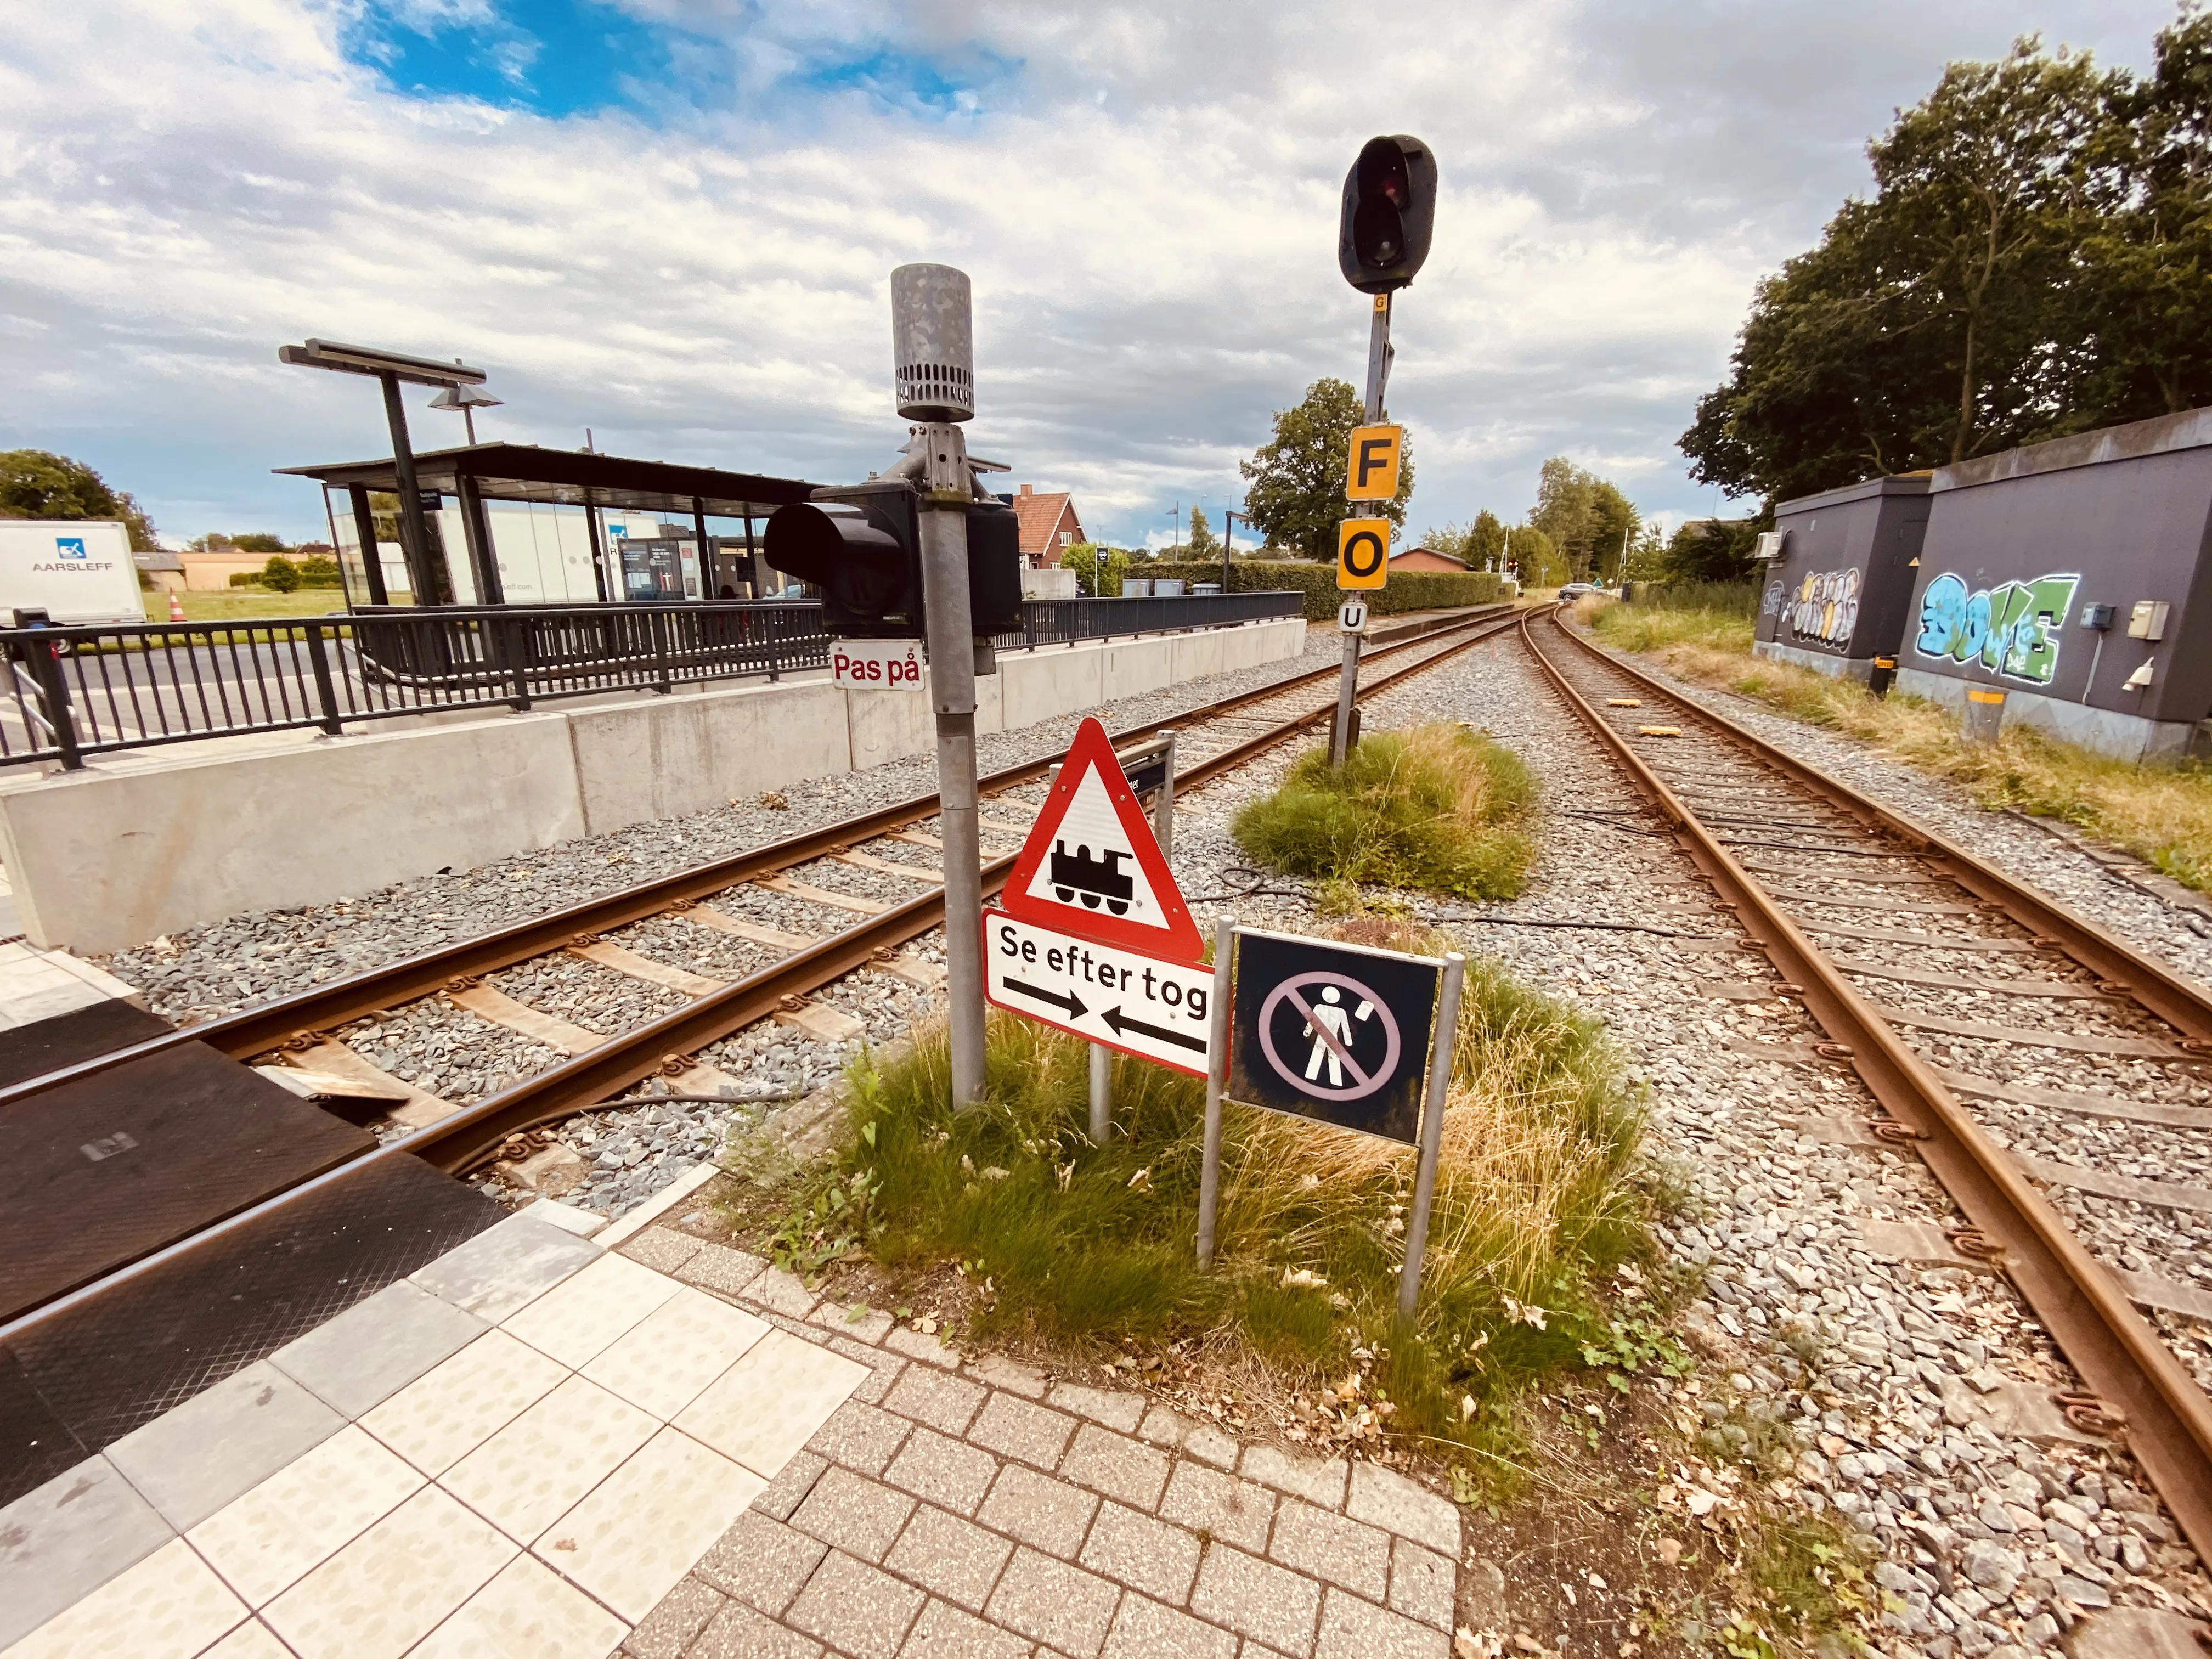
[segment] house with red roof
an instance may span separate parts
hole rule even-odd
[[[1037,492],[1032,485],[1022,484],[1018,494],[1000,497],[1015,508],[1019,524],[1020,550],[1026,562],[1033,568],[1056,567],[1062,553],[1069,547],[1088,540],[1073,504],[1072,495],[1065,492]]]

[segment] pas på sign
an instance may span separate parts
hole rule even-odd
[[[834,684],[843,689],[863,690],[920,689],[924,682],[924,664],[918,647],[908,641],[835,641],[830,651]]]
[[[1202,1077],[1208,1068],[1214,975],[1208,967],[1169,961],[1094,942],[998,912],[985,914],[986,998],[994,1004],[1085,1039]]]

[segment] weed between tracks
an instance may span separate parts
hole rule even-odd
[[[1923,699],[1899,695],[1877,699],[1856,683],[1750,656],[1753,623],[1747,617],[1711,610],[1668,610],[1584,599],[1575,612],[1605,643],[1629,652],[1656,653],[1678,678],[1753,698],[1796,719],[1857,738],[1922,771],[1964,785],[1985,809],[2010,809],[2073,824],[2136,855],[2188,887],[2212,891],[2212,767],[2197,763],[2136,764],[2105,757],[2020,727],[2008,728],[1993,745],[1966,743],[1954,717]]]
[[[806,1188],[778,1234],[780,1255],[804,1272],[865,1254],[895,1279],[955,1263],[975,1292],[963,1315],[970,1329],[1060,1348],[1149,1347],[1175,1373],[1204,1355],[1209,1370],[1263,1373],[1295,1438],[1328,1445],[1394,1434],[1450,1442],[1498,1461],[1510,1451],[1513,1397],[1528,1381],[1567,1370],[1620,1374],[1680,1363],[1680,1352],[1661,1332],[1637,1259],[1648,1258],[1647,1197],[1630,1179],[1643,1113],[1598,1026],[1479,961],[1469,965],[1419,1318],[1410,1340],[1393,1336],[1395,1291],[1415,1164],[1413,1149],[1234,1105],[1225,1114],[1216,1272],[1200,1273],[1194,1258],[1204,1087],[1200,1080],[1121,1056],[1113,1066],[1115,1137],[1103,1147],[1087,1139],[1086,1045],[1011,1016],[993,1014],[984,1104],[963,1114],[951,1109],[945,1034],[926,1032],[906,1056],[854,1068],[849,1135],[832,1169]]]
[[[1269,869],[1346,886],[1364,883],[1432,890],[1471,898],[1507,898],[1519,893],[1534,848],[1523,823],[1535,793],[1534,780],[1517,755],[1486,736],[1454,725],[1430,724],[1400,732],[1377,732],[1363,738],[1340,770],[1329,768],[1326,750],[1310,750],[1293,763],[1279,790],[1240,809],[1231,829],[1239,846]]]

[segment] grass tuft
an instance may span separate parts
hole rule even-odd
[[[1985,809],[2016,811],[2071,824],[2136,855],[2185,886],[2212,892],[2212,766],[2198,762],[2136,763],[2100,755],[2024,727],[2008,727],[1995,744],[1976,744],[1963,738],[1956,717],[1923,699],[1900,695],[1877,699],[1856,682],[1750,655],[1753,624],[1740,617],[1713,611],[1661,610],[1603,602],[1577,613],[1606,645],[1657,655],[1677,677],[1759,701],[1790,717],[1859,739],[1922,771],[1962,785]]]
[[[868,1220],[855,1244],[892,1271],[954,1262],[991,1290],[976,1325],[1052,1341],[1128,1343],[1200,1335],[1266,1361],[1290,1389],[1320,1389],[1370,1410],[1377,1425],[1478,1445],[1505,1443],[1510,1398],[1529,1379],[1565,1368],[1623,1364],[1601,1292],[1622,1262],[1650,1254],[1644,1198],[1628,1178],[1644,1123],[1640,1103],[1596,1023],[1516,984],[1493,963],[1469,963],[1419,1316],[1410,1340],[1395,1331],[1395,1291],[1415,1166],[1413,1149],[1255,1109],[1226,1108],[1215,1272],[1200,1273],[1194,1254],[1204,1103],[1200,1080],[1117,1056],[1112,1078],[1115,1136],[1103,1147],[1087,1139],[1086,1045],[1002,1012],[991,1016],[985,1101],[965,1113],[951,1109],[947,1042],[940,1027],[902,1057],[854,1066],[851,1133],[827,1187],[866,1194]],[[799,1214],[820,1213],[822,1183],[800,1198]],[[1407,934],[1399,947],[1438,943]]]
[[[1273,871],[1338,883],[1368,883],[1440,891],[1470,898],[1510,897],[1521,890],[1534,848],[1524,823],[1535,792],[1533,779],[1520,758],[1494,739],[1458,726],[1432,724],[1364,737],[1340,770],[1329,769],[1326,750],[1311,750],[1294,762],[1278,791],[1241,809],[1231,826],[1233,837],[1247,854]]]

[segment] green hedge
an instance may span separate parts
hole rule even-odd
[[[1504,596],[1500,578],[1490,573],[1401,571],[1392,575],[1382,589],[1364,591],[1372,614],[1385,615],[1451,609],[1498,602]],[[1335,566],[1306,561],[1239,560],[1231,563],[1231,592],[1295,588],[1305,593],[1305,618],[1317,622],[1334,619],[1343,593],[1335,586]],[[1221,563],[1218,561],[1133,561],[1124,574],[1128,578],[1181,578],[1188,583],[1220,581]]]

